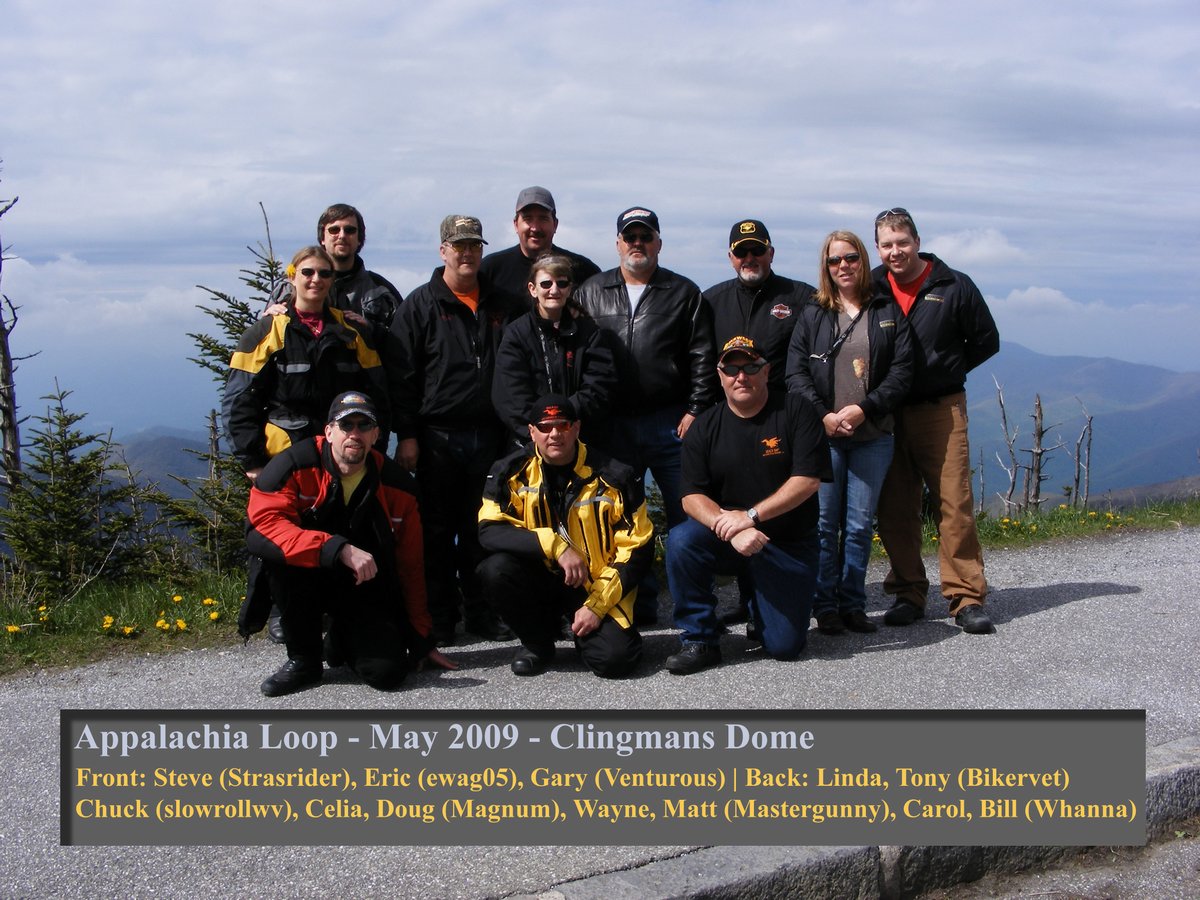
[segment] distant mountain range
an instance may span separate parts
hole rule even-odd
[[[1091,495],[1097,499],[1103,492],[1173,481],[1200,475],[1200,372],[1183,373],[1106,358],[1042,355],[1017,344],[1004,342],[999,354],[970,374],[968,381],[968,403],[973,464],[983,450],[986,489],[991,496],[1007,487],[1008,478],[996,461],[996,452],[1006,455],[995,382],[1002,386],[1010,429],[1019,428],[1018,448],[1029,447],[1035,394],[1041,396],[1045,424],[1068,445],[1050,456],[1046,469],[1051,478],[1043,484],[1043,492],[1060,496],[1074,469],[1070,454],[1084,424],[1083,407],[1093,416]]]
[[[991,500],[1008,486],[1008,478],[996,461],[996,454],[1006,455],[993,376],[1003,389],[1010,428],[1019,427],[1018,447],[1029,447],[1035,393],[1041,395],[1045,424],[1068,445],[1048,457],[1043,493],[1057,497],[1071,480],[1072,465],[1070,455],[1084,422],[1081,403],[1093,417],[1091,498],[1099,500],[1104,493],[1200,476],[1200,372],[1183,373],[1106,358],[1042,355],[1017,344],[1004,342],[1000,353],[971,374],[967,385],[973,465],[977,465],[982,450],[986,490]],[[174,495],[184,493],[171,474],[201,478],[206,471],[202,460],[186,451],[206,449],[206,433],[153,427],[119,439],[134,470]]]

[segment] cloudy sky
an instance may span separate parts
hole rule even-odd
[[[615,215],[630,204],[648,205],[661,215],[664,264],[707,286],[731,275],[724,253],[729,226],[743,215],[765,219],[777,244],[776,269],[813,282],[820,241],[834,227],[870,236],[875,212],[899,204],[914,212],[926,248],[975,277],[1006,338],[1044,353],[1107,356],[1184,371],[1200,370],[1197,268],[1200,245],[1200,13],[1191,2],[1012,2],[986,5],[913,0],[835,4],[678,0],[529,6],[497,0],[334,6],[309,0],[183,3],[6,0],[0,36],[0,198],[21,198],[0,224],[5,249],[2,289],[21,310],[13,351],[41,354],[22,363],[16,382],[24,411],[36,413],[56,376],[92,429],[125,433],[153,424],[198,428],[217,397],[213,381],[185,358],[194,351],[185,333],[206,327],[199,283],[246,296],[236,277],[264,233],[258,202],[266,205],[276,252],[285,257],[314,237],[316,217],[329,202],[352,202],[367,219],[366,262],[408,292],[437,265],[437,225],[447,212],[479,215],[493,250],[510,245],[513,203],[520,188],[537,182],[553,190],[560,211],[559,243],[613,267]]]

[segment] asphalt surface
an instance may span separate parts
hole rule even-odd
[[[165,897],[213,894],[249,897],[377,896],[478,898],[540,893],[547,897],[683,896],[808,856],[832,865],[865,865],[853,848],[619,847],[62,847],[59,842],[59,709],[500,709],[1145,709],[1147,751],[1200,734],[1200,680],[1197,669],[1200,623],[1195,596],[1200,577],[1199,530],[1118,534],[988,554],[989,608],[999,633],[983,637],[962,634],[935,599],[927,619],[907,629],[881,628],[877,634],[826,637],[813,630],[805,656],[794,664],[771,661],[736,634],[724,639],[725,665],[687,678],[670,676],[661,662],[679,646],[671,628],[648,630],[645,662],[635,678],[613,683],[591,677],[568,653],[543,677],[518,679],[508,671],[513,645],[479,644],[454,648],[459,672],[417,674],[400,693],[378,693],[344,676],[280,701],[261,697],[258,683],[283,661],[282,649],[265,641],[163,657],[126,658],[65,672],[23,674],[0,682],[6,730],[0,752],[4,813],[0,821],[0,895],[7,897]],[[887,604],[878,589],[883,567],[872,567],[869,614],[878,618]]]

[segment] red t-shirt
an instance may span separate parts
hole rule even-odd
[[[927,261],[919,276],[913,280],[903,283],[898,283],[892,271],[888,271],[888,280],[898,304],[906,316],[910,310],[922,285],[932,269],[932,262]]]

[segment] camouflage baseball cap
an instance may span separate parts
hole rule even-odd
[[[441,223],[440,232],[440,241],[453,243],[461,241],[476,240],[488,244],[483,238],[482,225],[480,219],[470,216],[454,214],[445,217]]]

